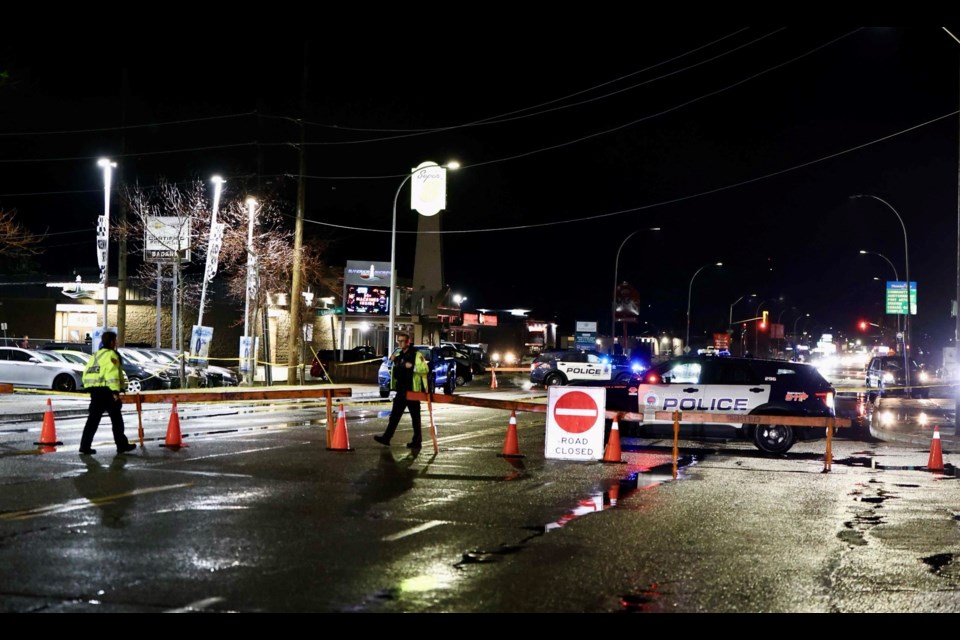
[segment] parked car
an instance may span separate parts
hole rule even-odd
[[[83,366],[67,362],[58,361],[54,358],[46,357],[38,352],[17,347],[0,347],[0,383],[8,383],[18,387],[40,388],[68,392],[72,392],[82,389],[82,378]]]
[[[442,347],[425,345],[416,345],[412,348],[418,349],[424,356],[430,368],[428,375],[428,391],[433,394],[438,386],[448,395],[453,394],[456,387],[456,364],[455,359],[443,356]],[[384,356],[378,372],[378,382],[380,397],[387,398],[390,393],[390,368],[392,364],[387,356]]]
[[[461,387],[472,381],[474,373],[470,356],[463,352],[445,344],[440,347],[444,357],[452,358],[455,362],[455,378],[457,387]]]
[[[186,386],[181,379],[179,366],[174,366],[164,360],[160,360],[150,354],[139,348],[123,347],[118,347],[118,351],[124,360],[136,363],[148,371],[156,375],[162,374],[168,377],[171,384],[171,388],[183,388]]]
[[[865,371],[865,386],[869,389],[877,389],[868,393],[870,400],[874,399],[879,395],[905,395],[906,379],[904,372],[904,357],[900,355],[886,355],[872,357]],[[929,398],[929,388],[922,387],[930,381],[928,372],[913,359],[908,357],[910,369],[911,396],[917,398]]]
[[[624,383],[586,382],[577,384],[606,386],[606,410],[643,413],[643,423],[620,422],[623,434],[644,437],[672,437],[673,420],[657,420],[656,411],[693,411],[726,414],[744,414],[825,417],[835,416],[835,390],[813,365],[785,361],[706,356],[681,356],[667,361]],[[680,437],[693,440],[748,439],[761,451],[771,454],[786,453],[796,441],[826,437],[825,427],[800,427],[781,424],[757,424],[718,422],[713,423],[680,423]]]
[[[226,386],[238,386],[240,381],[238,373],[228,368],[208,364],[202,368],[188,367],[188,370],[194,370],[201,374],[201,385],[209,387]],[[169,349],[144,349],[170,365],[179,368],[179,352]]]
[[[49,351],[56,350],[67,350],[78,351],[90,354],[93,353],[92,343],[53,342],[48,342],[39,347],[40,350],[45,350]]]
[[[170,389],[171,385],[169,377],[163,372],[158,373],[149,371],[139,364],[125,359],[121,356],[122,366],[127,382],[127,393],[136,393],[147,390],[163,390]],[[65,361],[85,367],[92,355],[84,352],[64,350],[53,350],[40,352],[52,355]]]
[[[601,380],[626,381],[643,370],[642,365],[633,363],[624,356],[610,356],[593,351],[570,349],[557,351],[545,351],[538,355],[530,366],[530,383],[547,386],[560,385],[587,380]]]

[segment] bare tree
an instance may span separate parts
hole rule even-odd
[[[17,214],[13,211],[0,211],[0,256],[8,257],[39,253],[41,249],[37,246],[43,238],[35,235],[25,228],[15,218]]]
[[[156,186],[148,189],[137,186],[123,189],[121,195],[125,200],[132,216],[114,228],[116,234],[124,234],[131,239],[136,250],[144,250],[147,259],[136,271],[134,279],[155,298],[163,294],[164,287],[162,278],[157,282],[157,264],[170,265],[178,285],[171,292],[179,309],[195,308],[199,300],[203,274],[202,262],[189,257],[195,254],[205,256],[210,226],[202,224],[202,220],[210,216],[203,182],[196,180],[184,188],[160,178]],[[178,317],[175,328],[177,345],[183,346],[183,321]],[[146,238],[149,233],[151,244],[159,248],[146,252]]]

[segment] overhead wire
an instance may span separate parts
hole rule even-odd
[[[715,188],[648,204],[590,216],[540,223],[476,229],[428,231],[415,231],[397,230],[397,233],[419,233],[444,235],[509,231],[550,227],[582,222],[588,222],[677,203],[733,189],[788,173],[830,160],[897,137],[959,114],[960,110],[955,110],[910,127],[825,156],[763,175]],[[308,223],[339,229],[379,233],[391,233],[393,229],[376,229],[350,226],[305,219]],[[281,214],[288,217],[293,217],[288,214]]]

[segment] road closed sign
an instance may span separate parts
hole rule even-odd
[[[587,387],[567,387],[555,385],[548,388],[548,402],[545,444],[545,457],[549,459],[586,460],[597,460],[603,457],[604,447],[605,388]]]

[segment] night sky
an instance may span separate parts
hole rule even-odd
[[[617,274],[641,293],[641,322],[683,334],[690,279],[701,266],[722,260],[695,277],[692,298],[693,334],[726,329],[731,303],[744,294],[758,293],[757,302],[736,305],[734,319],[753,316],[761,299],[775,320],[814,332],[855,333],[858,319],[880,323],[889,264],[861,249],[886,255],[904,280],[904,235],[896,215],[877,200],[848,198],[859,193],[881,196],[899,212],[907,228],[911,279],[918,282],[919,313],[914,320],[915,343],[937,349],[954,336],[950,305],[957,288],[960,47],[941,27],[910,28],[806,27],[689,27],[677,24],[642,27],[587,40],[559,28],[537,36],[523,29],[434,39],[426,46],[405,35],[319,39],[308,46],[306,234],[330,240],[329,263],[342,266],[347,259],[389,261],[392,201],[406,172],[421,162],[458,160],[464,168],[448,175],[448,208],[442,215],[445,280],[475,308],[528,308],[537,319],[558,321],[562,333],[572,333],[575,320],[594,320],[608,333],[616,253],[627,234],[643,228],[623,246]],[[0,208],[11,210],[33,231],[49,233],[37,266],[46,273],[96,278],[95,225],[102,208],[101,154],[117,160],[122,181],[151,185],[160,177],[175,181],[226,176],[225,199],[272,189],[295,212],[298,139],[301,107],[304,43],[292,38],[258,39],[255,47],[165,46],[145,37],[107,54],[78,42],[11,41],[0,45],[0,69],[10,76],[0,88]],[[415,220],[405,188],[398,211],[398,271],[412,276]]]

